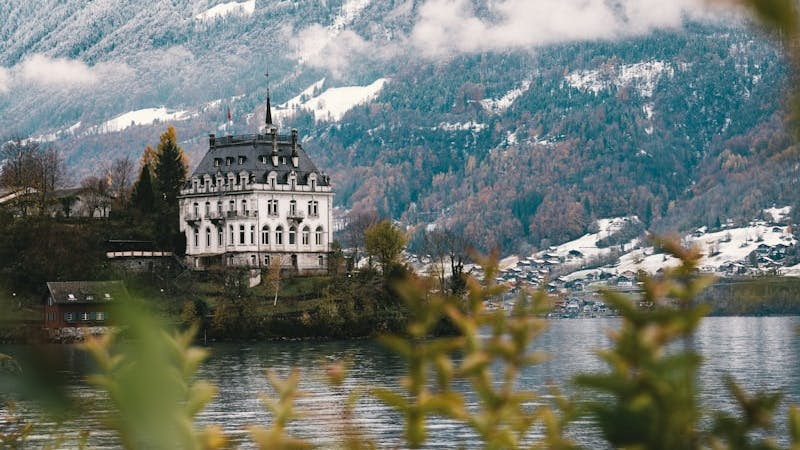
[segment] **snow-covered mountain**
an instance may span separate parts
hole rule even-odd
[[[656,12],[642,9],[639,0],[591,3],[567,0],[554,9],[548,2],[405,0],[173,0],[43,0],[36,2],[0,2],[0,135],[23,135],[59,146],[77,183],[103,160],[125,155],[137,158],[146,144],[153,144],[168,124],[174,125],[191,162],[204,154],[208,133],[254,133],[263,125],[268,87],[275,117],[282,128],[297,127],[310,154],[332,177],[340,206],[356,210],[374,209],[423,231],[430,222],[458,230],[483,250],[502,245],[507,252],[530,247],[543,248],[595,232],[590,226],[597,218],[639,216],[646,227],[685,230],[727,218],[747,218],[773,203],[786,204],[793,196],[792,167],[776,158],[792,145],[781,133],[780,90],[786,75],[779,48],[752,29],[730,19],[710,21],[689,2],[669,2]]]

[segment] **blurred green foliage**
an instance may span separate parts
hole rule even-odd
[[[406,373],[398,386],[361,386],[348,393],[341,415],[342,431],[336,446],[349,449],[365,449],[378,447],[353,419],[356,402],[363,395],[373,395],[403,415],[406,446],[413,448],[425,447],[429,418],[444,417],[464,423],[488,449],[534,448],[561,449],[579,448],[566,431],[576,418],[588,418],[599,427],[605,440],[591,445],[647,449],[777,449],[772,422],[782,395],[774,393],[747,394],[729,375],[724,378],[739,411],[707,411],[698,403],[696,389],[697,372],[702,360],[692,344],[693,335],[707,309],[692,302],[713,279],[698,274],[699,250],[683,248],[671,241],[661,241],[662,248],[683,262],[658,277],[643,276],[643,298],[631,299],[614,292],[605,292],[606,301],[620,311],[622,326],[612,334],[613,347],[598,354],[608,364],[607,372],[582,374],[576,378],[577,386],[604,394],[589,402],[560,393],[554,386],[538,392],[517,389],[521,371],[547,358],[535,348],[535,340],[548,324],[542,316],[549,301],[544,292],[521,293],[511,311],[486,311],[486,300],[502,295],[506,289],[494,283],[498,257],[474,257],[485,269],[484,281],[468,278],[465,296],[446,295],[434,289],[435,280],[411,279],[397,286],[411,317],[403,333],[384,336],[380,341],[406,361]],[[114,434],[124,448],[225,448],[234,445],[218,425],[198,427],[194,420],[216,394],[216,387],[196,376],[209,351],[192,345],[196,327],[173,333],[139,302],[131,299],[119,304],[114,316],[126,318],[119,331],[89,340],[81,347],[91,355],[97,369],[87,380],[108,397],[112,411],[97,425]],[[311,449],[317,445],[287,433],[289,423],[304,414],[294,407],[300,395],[301,372],[294,370],[284,380],[271,372],[267,373],[275,396],[262,398],[273,419],[269,427],[249,427],[249,436],[260,449]],[[5,417],[0,423],[0,438],[5,446],[23,446],[38,422],[19,421],[12,402],[1,408]],[[347,364],[339,362],[328,365],[325,372],[331,389],[343,390]],[[794,450],[800,445],[800,411],[796,406],[789,411],[789,439]],[[0,356],[0,365],[19,377],[21,366],[6,356]],[[431,337],[444,321],[454,327],[451,336]],[[50,447],[62,447],[66,441],[62,434],[54,434]],[[79,433],[77,447],[87,445],[91,431]],[[15,385],[0,383],[4,392]]]

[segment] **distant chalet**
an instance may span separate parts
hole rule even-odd
[[[272,123],[268,96],[266,130],[264,134],[239,135],[220,137],[209,135],[209,150],[199,164],[179,196],[180,227],[187,237],[187,261],[196,271],[215,266],[236,266],[263,268],[275,265],[303,274],[326,273],[332,233],[332,193],[329,177],[320,172],[300,145],[297,130],[293,129],[289,135],[279,133]]]
[[[73,281],[71,282],[48,282],[44,326],[50,340],[80,340],[91,334],[93,335],[106,333],[109,323],[109,310],[114,301],[123,301],[129,297],[127,291],[122,281]]]

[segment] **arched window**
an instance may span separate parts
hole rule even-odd
[[[323,245],[323,228],[320,226],[318,226],[315,231],[315,244],[318,245]]]
[[[283,230],[282,226],[279,225],[276,229],[275,234],[275,244],[280,245],[284,244],[283,243]]]
[[[267,245],[269,244],[269,240],[270,228],[267,224],[262,228],[261,237],[261,244],[263,245]]]
[[[199,217],[199,205],[198,203],[194,203],[193,206],[193,213],[195,218]]]
[[[233,225],[230,225],[229,227],[230,235],[229,244],[232,245],[235,243],[234,233],[234,229]]]
[[[323,255],[319,255],[318,258],[318,264],[320,267],[324,267],[324,259]]]
[[[209,247],[211,246],[211,232],[210,228],[207,227],[205,231],[206,237],[206,246]]]
[[[250,245],[255,245],[255,225],[251,225],[250,228]]]
[[[194,229],[194,246],[195,248],[199,247],[199,231],[198,229]]]
[[[289,236],[288,241],[289,245],[295,245],[296,243],[296,228],[292,225],[289,229]]]
[[[302,245],[309,245],[310,231],[309,227],[305,226],[302,231]]]
[[[269,255],[265,255],[264,258],[264,265],[268,267],[270,266],[270,257]]]
[[[218,239],[217,244],[218,246],[222,246],[223,244],[223,227],[219,227],[217,231],[218,231]]]

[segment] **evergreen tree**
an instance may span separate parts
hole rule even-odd
[[[157,147],[155,171],[156,181],[158,189],[159,199],[162,203],[161,212],[170,212],[173,208],[177,214],[178,207],[177,202],[177,197],[183,184],[186,180],[187,174],[187,170],[186,157],[182,149],[177,144],[177,139],[174,127],[170,126],[166,132],[160,136],[160,141]]]
[[[182,254],[185,250],[185,237],[179,230],[179,209],[177,197],[187,177],[187,170],[186,157],[183,151],[177,144],[177,139],[174,127],[170,126],[165,133],[160,136],[160,141],[157,147],[154,172],[156,179],[157,192],[155,209],[158,213],[157,224],[158,233],[156,239],[159,245],[168,247],[178,254]]]
[[[131,206],[135,209],[141,212],[146,213],[152,212],[154,207],[155,197],[151,176],[151,168],[149,164],[145,164],[141,169],[139,177],[133,189],[131,196]]]

